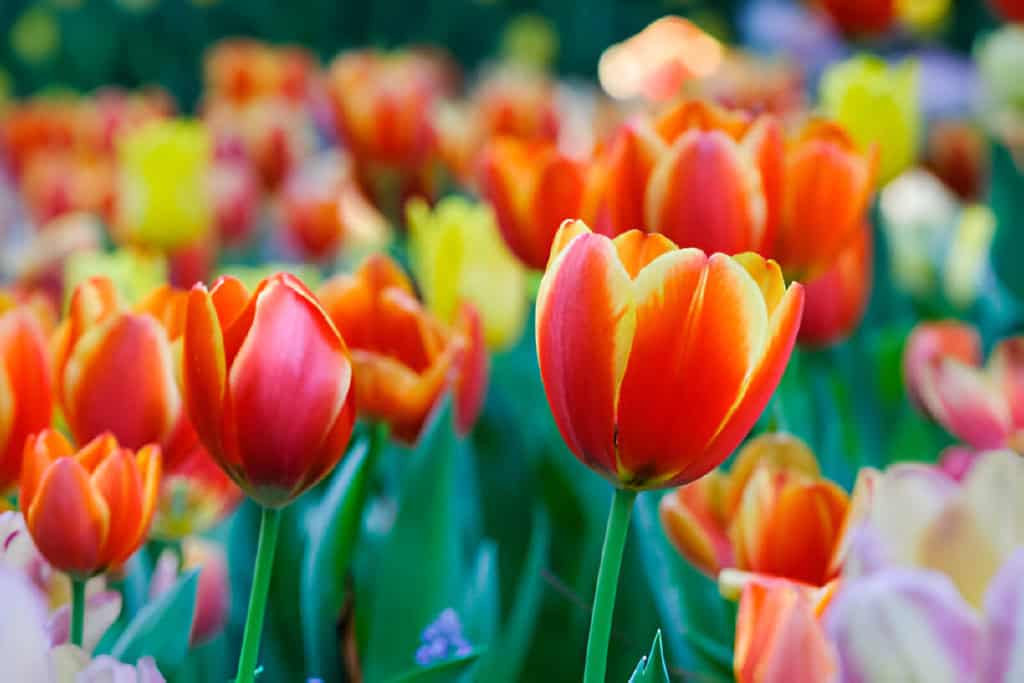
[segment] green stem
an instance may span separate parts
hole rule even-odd
[[[608,648],[619,573],[633,504],[637,495],[637,491],[615,488],[608,519],[594,599],[586,656],[584,683],[605,683]]]
[[[70,641],[72,645],[81,647],[83,642],[85,606],[85,602],[86,598],[85,593],[86,581],[82,579],[71,578],[72,590],[72,604],[70,634]]]
[[[273,566],[274,555],[282,512],[278,509],[263,507],[258,546],[254,570],[253,580],[238,667],[236,683],[252,683],[255,678],[259,648],[265,613],[268,593]]]

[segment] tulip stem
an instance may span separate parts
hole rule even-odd
[[[586,654],[584,683],[605,683],[608,649],[619,574],[632,508],[637,495],[637,491],[615,488],[607,524],[596,588]]]
[[[70,631],[70,641],[72,645],[81,647],[83,642],[85,605],[85,593],[86,581],[82,579],[71,578],[72,590],[71,618]]]
[[[262,511],[260,531],[252,585],[236,679],[236,683],[252,683],[255,678],[257,662],[276,545],[282,510],[266,507]]]

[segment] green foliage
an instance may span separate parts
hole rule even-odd
[[[662,646],[661,631],[659,630],[656,634],[649,654],[641,659],[629,680],[629,683],[670,683]]]

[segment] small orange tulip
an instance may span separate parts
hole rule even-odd
[[[786,366],[797,334],[803,302],[802,285],[792,284],[787,290],[777,263],[753,254],[708,256],[698,249],[680,249],[664,236],[632,230],[613,239],[593,233],[581,221],[566,221],[555,238],[551,260],[538,291],[536,333],[540,370],[552,413],[568,447],[581,461],[621,487],[636,489],[667,487],[697,480],[722,462],[748,433],[770,398]]]
[[[614,235],[643,226],[665,235],[679,245],[730,254],[752,251],[771,257],[781,196],[783,150],[780,126],[774,117],[762,116],[755,119],[738,111],[727,110],[699,101],[684,101],[651,123],[639,119],[624,125],[606,148],[599,152],[589,173],[582,208],[583,217],[599,233]]]
[[[787,434],[769,434],[754,439],[742,448],[729,474],[717,471],[697,482],[679,489],[662,498],[660,512],[665,532],[679,551],[700,569],[713,576],[727,567],[782,577],[813,585],[824,585],[835,573],[833,558],[840,540],[849,505],[847,495],[835,484],[821,478],[815,457],[803,442]]]
[[[28,306],[17,306],[0,291],[0,493],[5,492],[17,482],[21,467],[24,444],[29,435],[50,425],[53,410],[51,373],[45,338],[35,314]]]
[[[858,231],[853,240],[838,254],[834,263],[827,271],[805,284],[806,302],[798,339],[799,344],[811,347],[821,347],[835,344],[849,336],[860,323],[866,310],[871,289],[873,249],[872,237],[870,227],[865,225]]]
[[[364,415],[388,422],[395,436],[407,442],[415,442],[428,416],[446,389],[452,388],[457,426],[463,434],[471,429],[481,409],[487,383],[487,358],[480,318],[473,306],[463,305],[453,328],[448,328],[427,313],[415,297],[412,284],[397,264],[385,256],[375,255],[367,259],[354,275],[341,274],[323,285],[318,292],[325,308],[350,346],[355,370],[356,403]]]
[[[553,143],[524,141],[506,137],[493,140],[481,154],[478,171],[478,183],[481,196],[493,205],[498,225],[510,249],[523,263],[532,268],[542,269],[546,263],[556,231],[566,217],[578,214],[583,194],[583,172],[580,164],[561,153]]]
[[[56,393],[72,435],[78,443],[84,443],[109,430],[126,448],[137,449],[148,443],[166,444],[182,416],[180,394],[176,380],[171,338],[180,335],[184,299],[182,294],[173,300],[171,289],[161,288],[133,311],[122,305],[112,281],[103,276],[83,281],[72,294],[68,315],[55,334],[55,373]]]
[[[20,504],[25,513],[27,527],[38,549],[50,564],[78,579],[84,579],[108,569],[122,566],[145,540],[156,504],[161,474],[161,457],[158,445],[148,445],[135,453],[120,446],[109,432],[98,436],[76,453],[66,439],[56,431],[47,429],[29,438],[26,443],[21,477]]]
[[[878,162],[878,147],[874,145],[865,153],[860,152],[847,132],[835,122],[816,120],[809,123],[791,144],[786,154],[779,232],[775,255],[791,277],[799,279],[811,279],[824,272],[833,264],[835,257],[862,226],[874,186]]]
[[[200,439],[218,465],[252,498],[265,507],[282,507],[326,476],[343,456],[355,419],[352,366],[347,346],[311,292],[292,275],[280,273],[262,281],[251,296],[242,283],[231,277],[220,278],[209,291],[198,283],[188,295],[183,354],[184,395],[188,413]]]

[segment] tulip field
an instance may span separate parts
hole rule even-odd
[[[471,1],[5,0],[0,7],[0,448],[0,683],[730,683],[1024,683],[1024,118],[1024,0]]]

